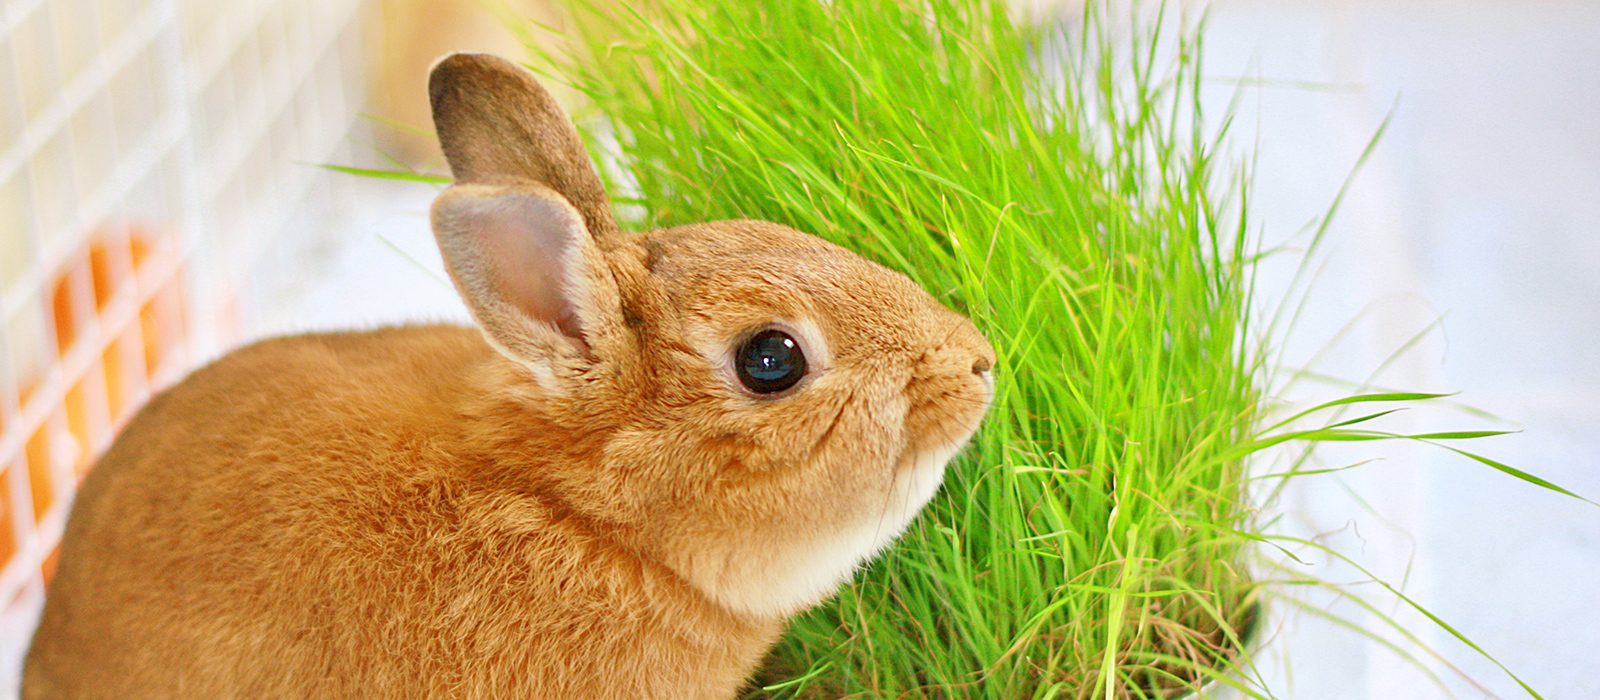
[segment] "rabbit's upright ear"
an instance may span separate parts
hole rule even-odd
[[[430,71],[429,91],[433,117],[440,142],[456,183],[505,184],[532,182],[549,187],[575,207],[592,235],[607,236],[617,230],[602,185],[569,117],[528,71],[504,59],[485,54],[451,54],[439,60]]]
[[[542,380],[574,376],[593,364],[596,343],[620,327],[621,313],[616,283],[593,236],[616,231],[602,188],[573,128],[559,108],[529,74],[506,61],[492,57],[456,54],[437,63],[429,79],[437,132],[457,182],[437,197],[432,210],[433,227],[452,279],[488,338],[501,352],[530,368]]]

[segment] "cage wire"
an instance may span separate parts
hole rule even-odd
[[[366,157],[352,142],[364,93],[359,0],[6,0],[0,8],[0,507],[0,698],[14,693],[23,654],[35,624],[75,488],[118,429],[149,396],[262,327],[277,300],[294,291],[339,242],[328,237],[351,183],[311,164],[352,162]]]

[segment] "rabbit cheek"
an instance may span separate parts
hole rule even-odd
[[[820,602],[832,594],[862,561],[892,540],[899,530],[886,531],[872,518],[841,530],[824,533],[805,533],[775,528],[710,544],[686,558],[686,566],[677,567],[691,583],[723,607],[741,613],[763,618],[786,618]]]
[[[721,569],[713,597],[733,609],[759,614],[789,616],[825,600],[865,562],[891,544],[932,497],[941,483],[945,464],[960,448],[958,444],[919,454],[894,471],[886,489],[882,481],[862,491],[866,502],[846,504],[842,514],[848,521],[829,528],[812,530],[809,536],[796,536],[805,530],[790,528],[768,531],[768,541],[754,546],[751,553],[742,554],[752,564]]]
[[[899,450],[864,449],[864,445],[887,444],[865,401],[854,404],[809,464],[792,466],[787,475],[768,470],[756,479],[767,479],[771,489],[759,488],[745,496],[749,507],[716,527],[719,537],[700,539],[693,550],[684,552],[678,570],[698,588],[726,608],[761,617],[786,617],[825,600],[864,561],[891,543],[938,488],[945,454],[929,454],[908,468],[898,468]],[[871,435],[857,432],[871,427]]]

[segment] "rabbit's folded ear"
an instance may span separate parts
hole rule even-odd
[[[437,134],[456,183],[494,184],[537,183],[555,191],[580,213],[591,235],[603,237],[617,230],[602,184],[568,116],[528,71],[504,59],[484,54],[451,54],[439,60],[429,72],[429,94]]]
[[[574,375],[593,363],[592,346],[620,324],[620,303],[613,276],[585,227],[581,214],[558,194],[541,185],[486,185],[472,183],[452,185],[435,200],[432,210],[433,227],[451,277],[486,336],[502,353],[528,367],[542,380]]]

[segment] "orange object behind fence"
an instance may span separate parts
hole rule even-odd
[[[29,583],[48,581],[72,494],[95,457],[109,445],[116,432],[153,393],[173,382],[186,367],[179,261],[173,237],[134,224],[98,230],[65,267],[50,278],[42,316],[47,326],[48,359],[31,374],[18,377],[16,394],[0,402],[0,506],[0,552],[6,564],[0,572],[0,594],[9,606]]]

